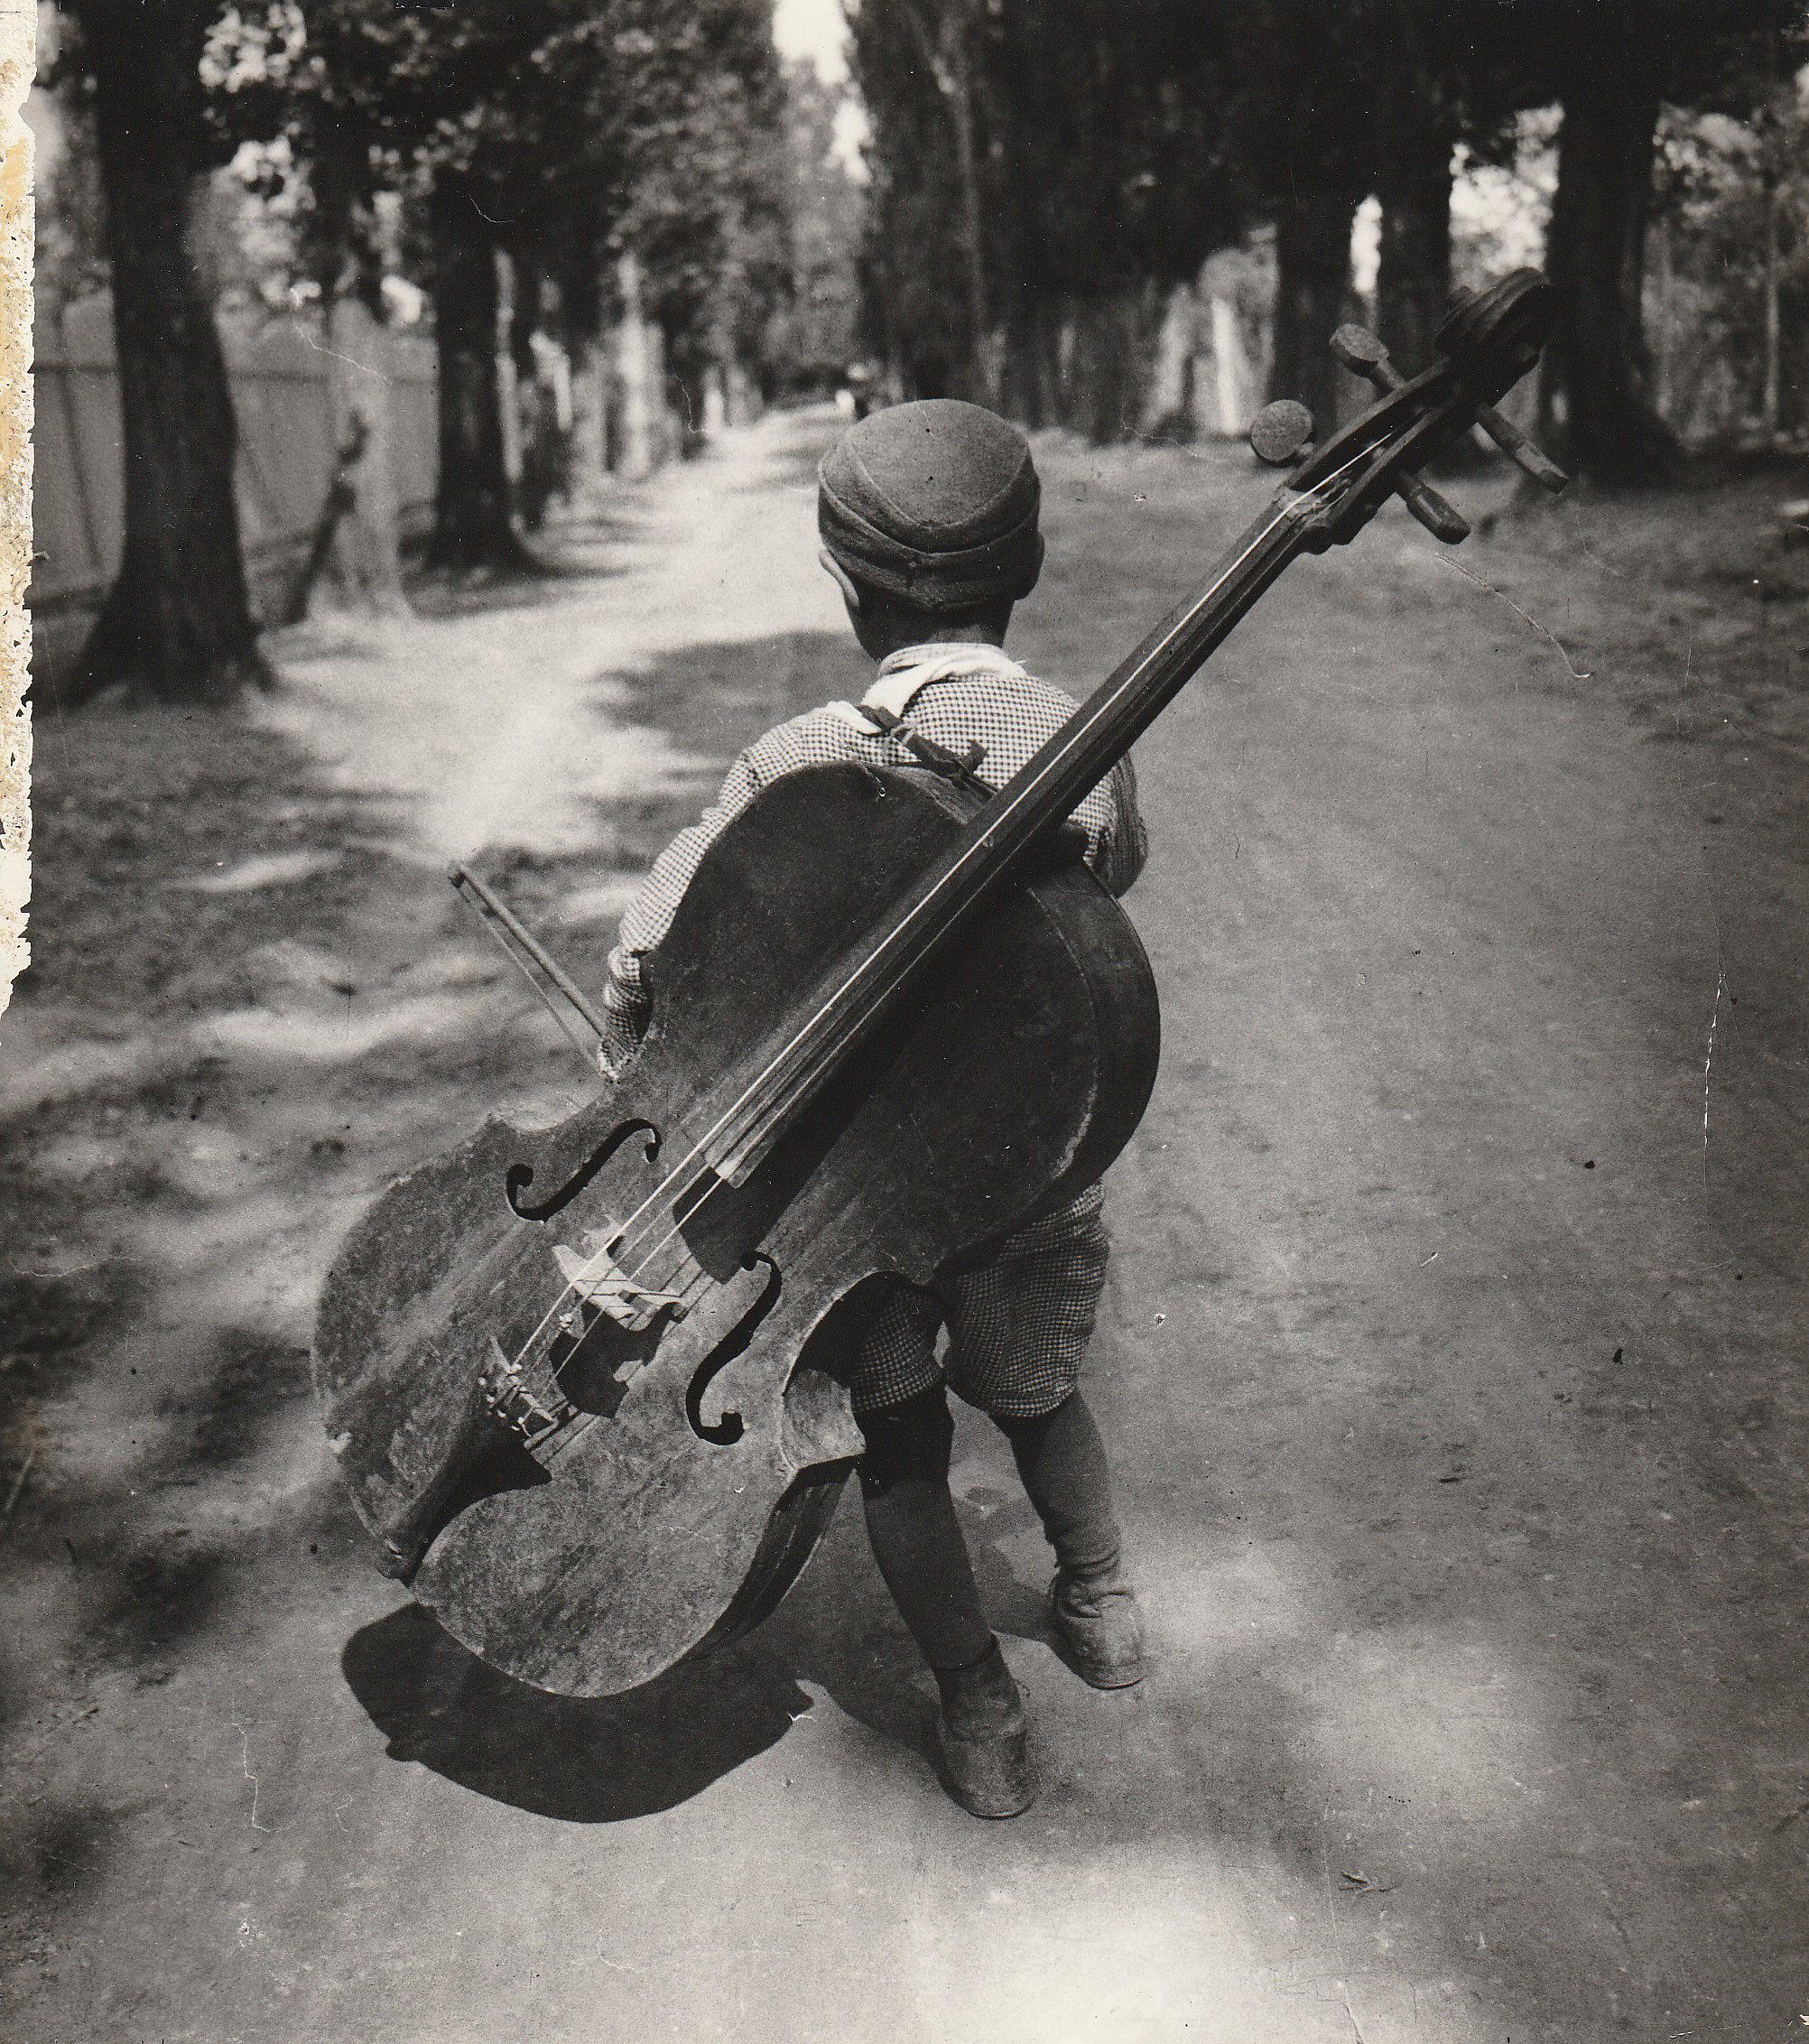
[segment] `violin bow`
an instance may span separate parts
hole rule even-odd
[[[599,1076],[598,1058],[608,1055],[608,1036],[605,1022],[572,978],[567,974],[512,910],[462,863],[454,861],[448,869],[449,882],[479,918],[488,934],[525,980],[595,1077]],[[580,1040],[536,969],[595,1038],[594,1049]]]

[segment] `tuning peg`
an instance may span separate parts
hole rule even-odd
[[[1308,449],[1315,425],[1310,410],[1297,400],[1281,399],[1267,404],[1254,418],[1248,432],[1248,443],[1258,460],[1269,466],[1283,467],[1289,464]]]
[[[1387,394],[1401,387],[1405,380],[1394,367],[1387,348],[1378,336],[1355,323],[1345,323],[1335,330],[1329,344],[1335,358],[1348,369]],[[1421,478],[1409,472],[1399,479],[1395,488],[1414,517],[1442,544],[1454,544],[1470,535],[1470,526],[1460,512]]]
[[[1542,488],[1554,494],[1564,489],[1570,478],[1495,408],[1485,406],[1477,411],[1476,423],[1510,460]],[[1390,361],[1387,348],[1378,337],[1354,323],[1341,326],[1331,338],[1332,353],[1346,367],[1387,393],[1400,388],[1404,380]],[[1454,314],[1474,302],[1478,294],[1461,288],[1452,294],[1451,310]]]
[[[1393,367],[1386,347],[1376,334],[1352,322],[1341,325],[1331,337],[1330,349],[1343,367],[1385,391],[1398,388],[1404,380]]]
[[[1403,475],[1395,487],[1411,515],[1436,539],[1445,544],[1457,544],[1469,536],[1472,528],[1460,511],[1422,478],[1410,472]]]
[[[1570,479],[1567,474],[1542,452],[1540,449],[1493,407],[1484,407],[1478,411],[1476,423],[1531,479],[1553,495],[1565,489]]]

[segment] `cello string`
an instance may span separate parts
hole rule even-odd
[[[613,1238],[626,1253],[630,1233],[682,1178],[687,1169],[704,1157],[706,1150],[827,1011],[879,962],[903,926],[895,929],[811,1015],[640,1205]],[[1374,453],[1373,444],[1359,451],[1316,485],[1279,507],[1188,608],[1174,631],[1183,631],[1268,539],[1288,524],[1303,522],[1335,481]],[[671,1240],[728,1182],[717,1177],[689,1209],[655,1239],[633,1251],[637,1258],[650,1256]],[[522,1361],[592,1270],[586,1270],[570,1281],[530,1336],[515,1361]],[[1060,760],[1028,782],[992,822],[995,831],[1039,793]],[[969,845],[931,893],[915,905],[913,914],[920,915],[971,860],[979,845]],[[647,1290],[644,1277],[617,1260],[614,1267],[634,1285]],[[607,1249],[597,1251],[587,1263],[598,1266],[609,1259]]]
[[[885,948],[898,934],[895,930],[804,1020],[792,1038],[770,1060],[643,1203],[617,1232],[624,1243],[647,1211],[667,1194],[690,1166],[702,1157],[708,1147],[809,1032],[810,1028],[865,974],[879,962]],[[1364,457],[1359,453],[1311,491],[1279,509],[1194,601],[1175,631],[1183,630],[1228,581],[1283,525],[1300,520],[1303,507]],[[995,830],[1035,796],[1054,769],[1053,764],[1024,788],[994,821]],[[967,865],[977,847],[972,847],[938,884],[939,892]],[[920,914],[934,899],[933,894],[919,902],[912,913]]]
[[[808,1033],[823,1013],[858,983],[861,976],[879,962],[899,933],[895,931],[833,991],[676,1165],[615,1234],[619,1258],[611,1259],[608,1247],[597,1251],[551,1308],[523,1350],[524,1357],[562,1307],[565,1297],[607,1260],[633,1284],[646,1289],[651,1258],[683,1230],[726,1181],[717,1178],[655,1239],[628,1247],[634,1230],[671,1190]],[[1366,447],[1313,488],[1280,506],[1188,609],[1175,631],[1183,630],[1211,601],[1224,584],[1277,531],[1315,508],[1332,483],[1374,451]],[[1060,758],[1025,786],[995,821],[995,830],[1039,794]],[[921,915],[969,861],[976,848],[970,846],[932,892],[917,904],[914,914]]]
[[[658,1236],[629,1248],[633,1231],[705,1154],[709,1146],[834,1002],[844,997],[867,970],[877,963],[897,934],[895,930],[825,999],[672,1169],[614,1235],[619,1254],[612,1259],[607,1246],[594,1252],[557,1298],[529,1337],[516,1361],[524,1360],[562,1309],[568,1297],[607,1263],[642,1289],[666,1289],[645,1282],[651,1258],[682,1231],[726,1181],[716,1177]],[[1191,605],[1175,630],[1184,629],[1270,537],[1290,522],[1298,522],[1337,478],[1364,458],[1366,449],[1307,492],[1279,507]],[[995,821],[995,828],[1018,812],[1041,789],[1054,768],[1053,762],[1019,793]],[[939,893],[968,863],[975,848],[970,848],[937,886]],[[919,914],[935,898],[933,893],[916,905]]]
[[[793,1036],[749,1082],[746,1089],[619,1230],[616,1238],[626,1249],[630,1234],[651,1208],[672,1189],[688,1167],[701,1157],[710,1143],[830,1008],[878,961],[886,944],[898,934],[895,930],[804,1022]],[[1192,605],[1175,631],[1183,629],[1230,577],[1285,524],[1298,521],[1329,487],[1374,451],[1368,447],[1352,457],[1315,487],[1278,509]],[[667,1232],[636,1250],[635,1254],[651,1254],[671,1238],[725,1182],[718,1178]],[[992,825],[995,830],[1039,791],[1054,769],[1053,764],[1024,788]],[[973,847],[937,886],[945,887],[972,855]],[[934,897],[931,895],[917,905],[914,914],[922,912]]]

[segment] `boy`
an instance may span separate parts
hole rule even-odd
[[[1127,1687],[1143,1677],[1142,1644],[1134,1595],[1123,1582],[1105,1451],[1076,1380],[1104,1282],[1107,1251],[1098,1185],[1000,1242],[985,1263],[943,1280],[932,1294],[900,1287],[875,1312],[849,1369],[852,1407],[867,1446],[858,1468],[868,1534],[881,1572],[940,1688],[937,1736],[951,1794],[976,1816],[1009,1816],[1029,1807],[1035,1790],[1022,1699],[982,1612],[948,1484],[952,1426],[944,1383],[1000,1426],[1057,1557],[1051,1606],[1056,1632],[1074,1668],[1097,1687]],[[914,764],[913,737],[960,752],[977,739],[987,748],[979,772],[996,786],[1009,778],[1073,712],[1073,700],[1030,676],[1001,650],[1014,606],[1036,584],[1043,560],[1038,482],[1027,442],[1006,422],[973,404],[938,399],[881,411],[854,424],[823,460],[818,479],[821,561],[841,591],[857,639],[880,669],[861,706],[834,703],[780,724],[734,762],[714,805],[661,855],[622,924],[603,998],[616,1061],[631,1057],[651,1012],[644,971],[709,843],[766,783],[801,766],[853,758],[895,766]],[[1094,873],[1117,894],[1140,871],[1146,848],[1127,761],[1075,810]],[[934,1352],[943,1324],[951,1335],[944,1365]]]

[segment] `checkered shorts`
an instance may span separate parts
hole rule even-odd
[[[1095,1184],[1059,1210],[1014,1233],[984,1265],[939,1280],[932,1293],[900,1287],[877,1309],[850,1362],[849,1380],[854,1410],[860,1414],[891,1408],[945,1380],[967,1403],[1006,1417],[1033,1417],[1053,1409],[1074,1391],[1104,1286],[1109,1251],[1102,1214],[1103,1189]],[[946,1324],[949,1338],[944,1358],[936,1357],[937,1334]]]

